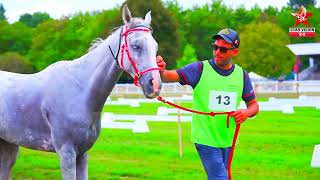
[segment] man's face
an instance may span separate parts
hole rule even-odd
[[[215,59],[215,62],[219,65],[223,65],[221,66],[227,65],[231,63],[231,58],[238,54],[238,49],[234,48],[232,44],[229,43],[222,39],[216,39],[213,45],[214,46],[216,47],[216,51],[214,47],[213,51],[214,50],[213,54]]]

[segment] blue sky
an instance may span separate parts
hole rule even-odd
[[[0,1],[4,6],[6,10],[6,16],[11,23],[18,20],[21,14],[27,13],[31,14],[38,11],[43,12],[49,13],[51,17],[55,18],[59,18],[64,15],[68,15],[73,14],[80,11],[92,11],[99,10],[108,9],[119,6],[126,0],[0,0]],[[270,5],[280,8],[285,5],[290,0],[223,0],[223,3],[230,7],[234,8],[240,6],[242,3],[247,9],[257,4],[262,8],[266,8]],[[185,9],[193,7],[195,4],[200,6],[207,3],[211,3],[211,0],[177,0],[180,6],[181,6]],[[320,0],[318,0],[317,7],[320,3]]]

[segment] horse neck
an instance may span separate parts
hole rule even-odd
[[[99,46],[92,50],[81,60],[79,62],[83,61],[86,65],[85,69],[90,73],[89,77],[88,82],[89,87],[87,92],[88,94],[88,105],[93,111],[97,112],[101,111],[106,100],[109,95],[117,82],[122,72],[118,65],[116,61],[111,54],[109,48],[109,44],[115,55],[119,47],[119,41],[120,31],[119,29],[111,35],[99,45]]]

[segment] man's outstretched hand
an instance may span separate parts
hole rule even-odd
[[[166,64],[163,59],[159,54],[156,58],[156,60],[157,64],[160,69],[160,71],[161,73],[164,72],[165,68],[166,70]]]

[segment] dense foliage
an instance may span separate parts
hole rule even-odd
[[[241,41],[240,54],[235,58],[235,62],[241,65],[248,71],[253,71],[259,74],[271,77],[276,77],[282,74],[291,73],[295,58],[285,45],[292,43],[313,42],[320,42],[320,33],[314,38],[289,38],[288,33],[289,27],[293,27],[296,19],[290,14],[298,11],[297,7],[298,0],[289,0],[287,6],[280,9],[270,7],[263,9],[256,6],[248,10],[243,7],[232,9],[224,5],[221,0],[214,0],[209,4],[184,10],[176,1],[164,2],[157,0],[146,1],[142,0],[128,0],[127,3],[134,16],[143,17],[150,9],[152,13],[152,24],[154,36],[159,45],[159,54],[163,56],[167,63],[169,69],[180,68],[184,65],[194,61],[212,58],[212,36],[222,28],[229,27],[239,32]],[[52,19],[46,12],[37,12],[33,14],[21,14],[19,21],[11,24],[7,22],[5,15],[5,7],[0,3],[0,55],[9,52],[14,52],[31,64],[32,68],[30,73],[40,71],[49,65],[60,60],[71,60],[77,58],[86,53],[92,41],[99,37],[106,38],[112,29],[122,25],[121,11],[119,7],[99,12],[85,12],[63,17],[59,19]],[[314,6],[314,1],[303,1],[307,7],[307,11],[313,14],[309,19],[310,25],[319,29],[320,19],[320,8]],[[21,72],[26,72],[24,65],[30,67],[29,63],[24,63],[15,67],[23,70],[4,68],[0,66],[3,70]],[[121,78],[122,82],[129,80]]]

